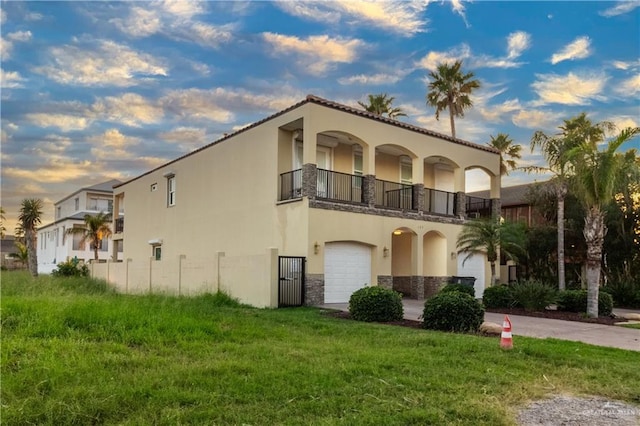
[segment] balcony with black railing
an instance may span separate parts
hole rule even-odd
[[[492,200],[478,197],[468,196],[466,198],[466,217],[469,219],[477,219],[481,218],[484,219],[492,217]]]
[[[454,193],[429,188],[425,188],[424,191],[425,196],[424,203],[424,211],[430,213],[452,216],[456,215],[456,194]]]
[[[379,207],[388,207],[406,210],[415,210],[416,208],[413,195],[413,185],[399,183],[376,179],[375,182],[375,205]]]
[[[301,198],[302,196],[302,169],[298,169],[292,171],[280,174],[280,186],[279,201],[283,201]]]
[[[337,201],[363,203],[363,177],[361,176],[331,171],[329,170],[317,169],[317,181],[316,194],[317,198]]]

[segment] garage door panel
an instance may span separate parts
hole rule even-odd
[[[355,243],[339,242],[341,243],[327,243],[325,246],[325,303],[347,303],[352,293],[362,287],[370,285],[371,275],[371,252],[370,247],[362,244]]]

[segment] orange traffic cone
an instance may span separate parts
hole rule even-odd
[[[501,336],[500,347],[503,349],[513,349],[512,335],[511,330],[512,326],[509,317],[505,315],[503,323],[503,330]]]

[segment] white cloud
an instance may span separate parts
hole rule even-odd
[[[633,97],[637,98],[640,93],[640,74],[636,74],[636,75],[622,82],[614,88],[615,92],[622,96],[627,97]]]
[[[166,76],[168,72],[166,66],[159,60],[147,54],[137,52],[126,46],[107,40],[98,40],[83,48],[76,45],[67,45],[51,48],[49,52],[50,64],[45,66],[35,68],[34,70],[61,84],[85,86],[113,86],[126,87],[138,84],[141,79],[148,79],[154,76]]]
[[[106,97],[95,102],[91,108],[92,112],[102,119],[123,124],[130,126],[137,126],[159,122],[164,117],[164,112],[161,106],[154,104],[138,94],[132,93],[126,93],[116,97]]]
[[[4,24],[6,22],[7,16],[5,11],[1,9],[0,10],[0,24]]]
[[[619,1],[616,5],[603,11],[599,12],[600,15],[606,17],[611,17],[616,16],[630,12],[634,10],[635,8],[640,7],[640,3],[637,1]]]
[[[491,122],[500,122],[506,120],[513,111],[518,111],[522,108],[518,99],[512,99],[503,102],[497,105],[485,106],[480,105],[476,106],[476,108],[482,117]]]
[[[507,41],[507,58],[512,59],[519,57],[522,53],[530,47],[531,43],[531,35],[523,31],[518,31],[513,33],[509,34]]]
[[[466,18],[465,12],[465,8],[462,0],[451,0],[450,3],[451,1],[452,10],[456,13],[461,16],[467,27],[468,29],[470,26]]]
[[[46,163],[34,169],[21,168],[13,167],[3,168],[3,174],[12,178],[28,181],[33,180],[35,176],[40,184],[50,183],[60,183],[75,179],[84,178],[95,175],[97,171],[95,165],[88,160],[80,161],[76,159],[63,156],[54,156],[50,155]]]
[[[439,63],[452,63],[458,60],[464,60],[471,57],[471,48],[466,44],[464,43],[459,46],[451,49],[445,52],[431,51],[415,65],[430,71],[435,71]]]
[[[209,75],[211,71],[208,65],[200,62],[194,61],[188,61],[193,70],[197,72],[201,75],[205,76]]]
[[[363,1],[338,0],[323,2],[303,2],[281,1],[274,3],[287,13],[305,19],[334,25],[339,22],[348,25],[371,25],[405,36],[410,37],[425,30],[427,20],[423,18],[428,2],[420,1]]]
[[[162,26],[160,17],[157,10],[139,7],[132,7],[130,11],[129,15],[126,19],[116,18],[110,20],[119,30],[133,37],[146,37],[159,32]]]
[[[190,127],[179,127],[159,134],[159,137],[167,142],[177,144],[185,151],[190,151],[196,148],[198,148],[204,145],[207,139],[207,137],[205,129]]]
[[[19,32],[15,32],[7,34],[7,38],[14,41],[21,42],[25,42],[30,41],[32,37],[32,33],[29,31],[17,31]]]
[[[217,99],[212,95],[212,91],[192,88],[185,90],[174,90],[170,92],[159,101],[165,109],[178,116],[187,119],[206,119],[216,122],[227,123],[233,121],[234,115],[231,111],[221,106]]]
[[[46,158],[52,155],[61,155],[71,146],[72,142],[70,138],[64,136],[56,135],[47,135],[41,140],[36,143],[35,148],[35,152],[38,153],[41,158]]]
[[[555,129],[561,123],[564,116],[562,112],[557,112],[545,110],[529,110],[521,109],[512,116],[512,121],[516,126],[524,128],[540,130],[548,130]]]
[[[566,60],[570,60],[583,59],[587,57],[592,53],[590,49],[590,38],[586,36],[582,36],[577,38],[572,42],[565,46],[563,49],[558,52],[553,54],[550,60],[553,65]]]
[[[33,125],[41,127],[56,127],[63,131],[83,130],[88,127],[91,122],[89,118],[64,114],[50,113],[30,113],[25,115],[26,119]]]
[[[4,71],[4,69],[0,68],[0,87],[5,88],[21,88],[25,86],[21,83],[26,80],[17,72],[13,71]]]
[[[138,144],[140,140],[138,138],[126,136],[116,129],[110,129],[99,135],[93,136],[87,139],[95,146],[91,150],[92,155],[97,159],[124,158],[131,157],[131,153],[130,148]]]
[[[639,117],[625,116],[621,116],[618,115],[605,119],[614,123],[618,130],[615,132],[616,136],[618,132],[629,127],[639,127],[640,125],[638,122]]]
[[[359,84],[368,85],[372,85],[393,84],[398,82],[404,77],[404,73],[400,74],[377,73],[369,75],[361,74],[348,77],[343,77],[337,80],[339,83],[343,85]]]
[[[13,43],[5,38],[0,36],[0,58],[4,61],[5,61],[10,58],[13,48]]]
[[[601,74],[594,74],[581,76],[573,73],[570,73],[565,76],[554,74],[536,74],[537,80],[531,86],[539,97],[539,100],[534,101],[533,106],[555,103],[569,105],[585,105],[589,104],[591,99],[605,99],[601,95],[608,79],[607,75]]]
[[[366,45],[363,41],[356,39],[349,39],[340,37],[332,38],[327,35],[311,36],[304,39],[293,36],[289,36],[266,32],[262,34],[265,41],[272,45],[276,53],[287,55],[293,53],[299,57],[298,63],[300,67],[312,74],[317,75],[321,75],[325,73],[336,63],[350,63],[355,61],[358,56],[358,50]]]

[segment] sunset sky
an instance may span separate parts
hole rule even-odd
[[[537,2],[501,1],[365,2],[343,1],[319,2],[1,2],[1,152],[2,206],[6,212],[8,233],[12,234],[21,199],[34,196],[45,200],[43,225],[53,219],[53,203],[75,190],[114,178],[124,181],[304,99],[308,93],[356,107],[370,93],[388,93],[408,115],[402,121],[450,134],[447,114],[436,122],[433,109],[425,104],[429,72],[441,61],[463,59],[465,70],[475,72],[483,87],[473,95],[474,107],[456,123],[458,137],[483,145],[500,132],[507,133],[525,149],[521,165],[541,164],[540,154],[530,154],[529,141],[534,131],[555,132],[562,121],[585,111],[593,121],[611,120],[621,127],[640,124],[640,2]],[[503,179],[503,187],[546,178],[517,172]],[[484,189],[470,177],[467,190]],[[624,148],[640,148],[638,138]]]

